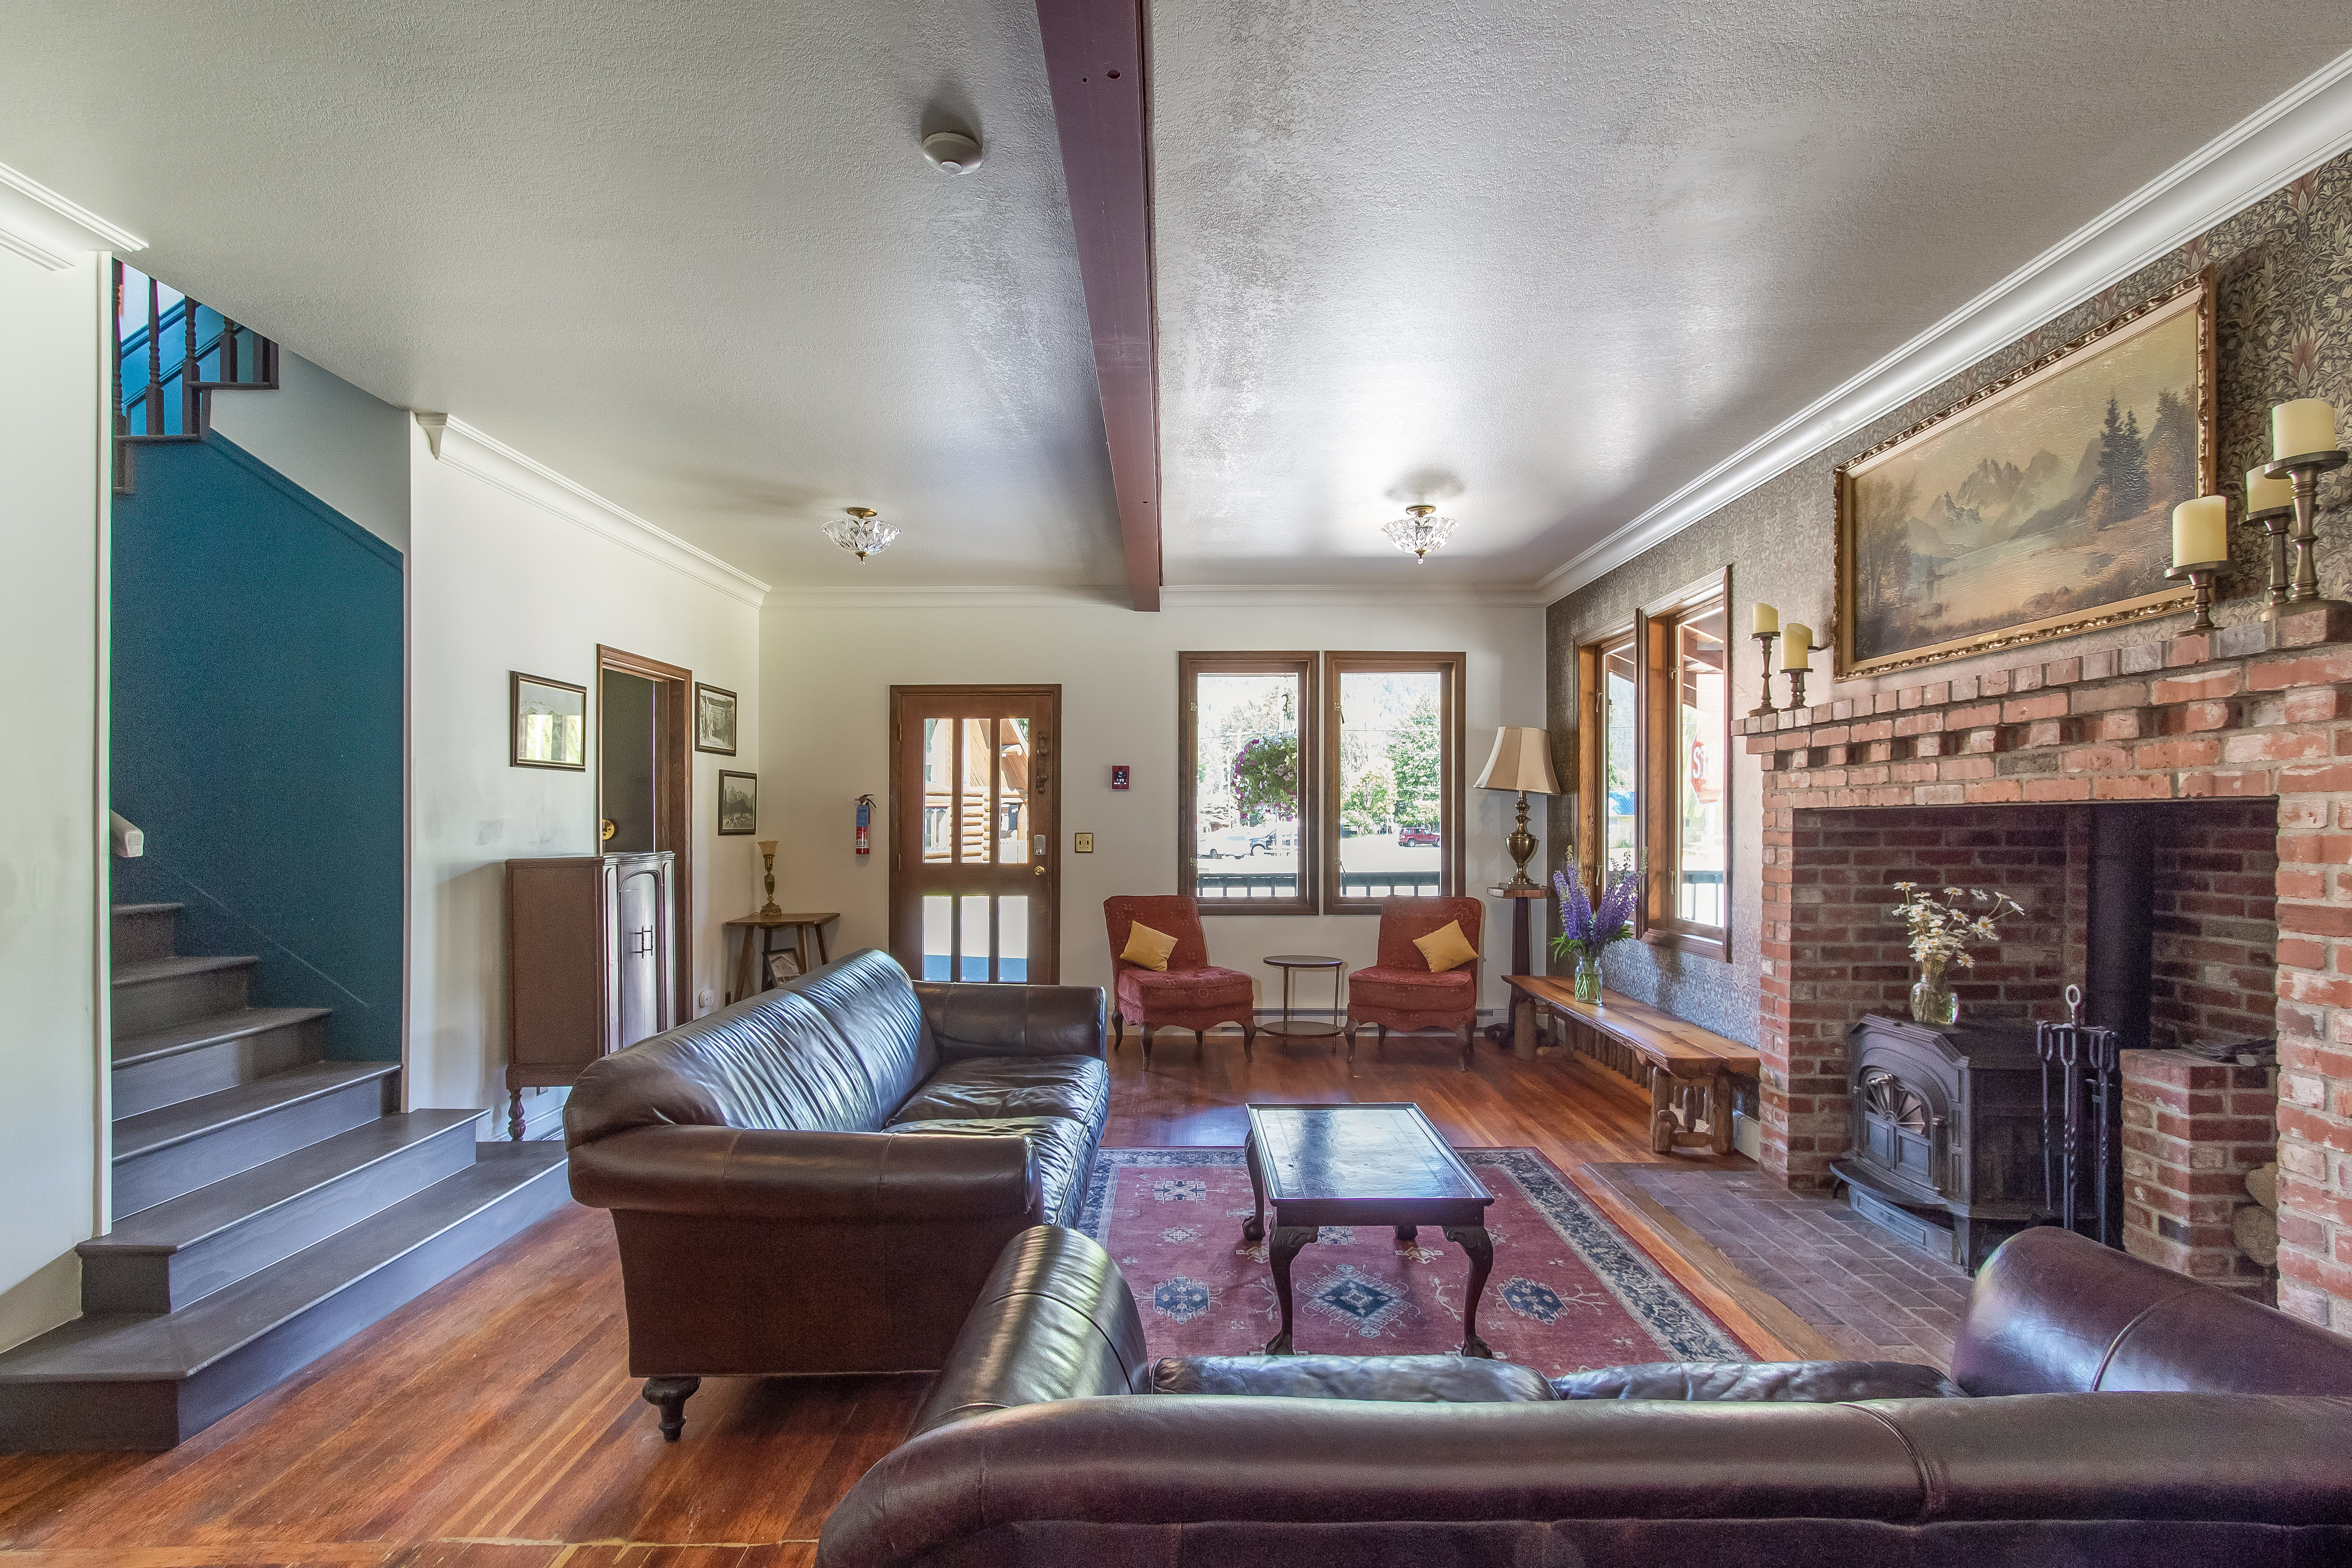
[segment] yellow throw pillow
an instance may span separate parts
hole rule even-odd
[[[1444,927],[1413,942],[1433,973],[1450,971],[1479,957],[1478,952],[1466,938],[1458,921],[1449,921]]]
[[[1137,921],[1131,924],[1129,937],[1120,957],[1123,961],[1150,970],[1164,972],[1177,939]]]

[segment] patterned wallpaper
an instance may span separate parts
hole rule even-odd
[[[1832,611],[1833,470],[1838,463],[1932,415],[2210,264],[2218,270],[2219,470],[2237,513],[2244,470],[2268,455],[2268,410],[2280,400],[2315,395],[2352,410],[2352,153],[2344,154],[2114,287],[1553,605],[1547,611],[1549,721],[1561,764],[1574,758],[1574,647],[1628,622],[1635,606],[1729,564],[1732,570],[1735,713],[1744,714],[1760,700],[1755,642],[1744,636],[1753,602],[1774,603],[1786,619],[1823,627]],[[1632,942],[1614,945],[1604,963],[1609,986],[1751,1045],[1757,1038],[1759,986],[1759,771],[1744,751],[1736,753],[1733,774],[1732,960],[1727,963]],[[2352,599],[2352,468],[2322,479],[2319,553],[2323,593]],[[2232,566],[2218,584],[2215,618],[2225,625],[2256,617],[2267,582],[2267,556],[2260,531],[2233,526]],[[2185,614],[2041,644],[2054,658],[2179,635]],[[1826,657],[1818,660],[1807,696],[1814,703],[1922,679],[1921,670],[1832,682]],[[1930,667],[1938,679],[2015,663],[2014,650]],[[1546,846],[1553,867],[1564,858],[1564,834]],[[1570,820],[1571,801],[1554,802],[1554,819]],[[1776,701],[1785,701],[1785,683],[1775,677]]]

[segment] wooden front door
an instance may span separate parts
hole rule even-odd
[[[892,687],[892,754],[888,838],[891,859],[891,951],[914,977],[940,981],[1054,983],[1058,977],[1058,686]]]

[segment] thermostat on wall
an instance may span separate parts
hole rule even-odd
[[[1112,764],[1111,769],[1111,781],[1110,787],[1115,790],[1126,790],[1129,788],[1130,773],[1129,766],[1126,764]]]

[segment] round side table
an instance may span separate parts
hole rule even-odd
[[[1283,971],[1282,1010],[1279,1021],[1260,1026],[1260,1032],[1292,1039],[1337,1039],[1344,1034],[1340,996],[1345,969],[1343,959],[1321,955],[1283,954],[1267,956],[1262,962]],[[1333,1019],[1329,1023],[1293,1017],[1295,976],[1301,971],[1329,970],[1334,979]]]

